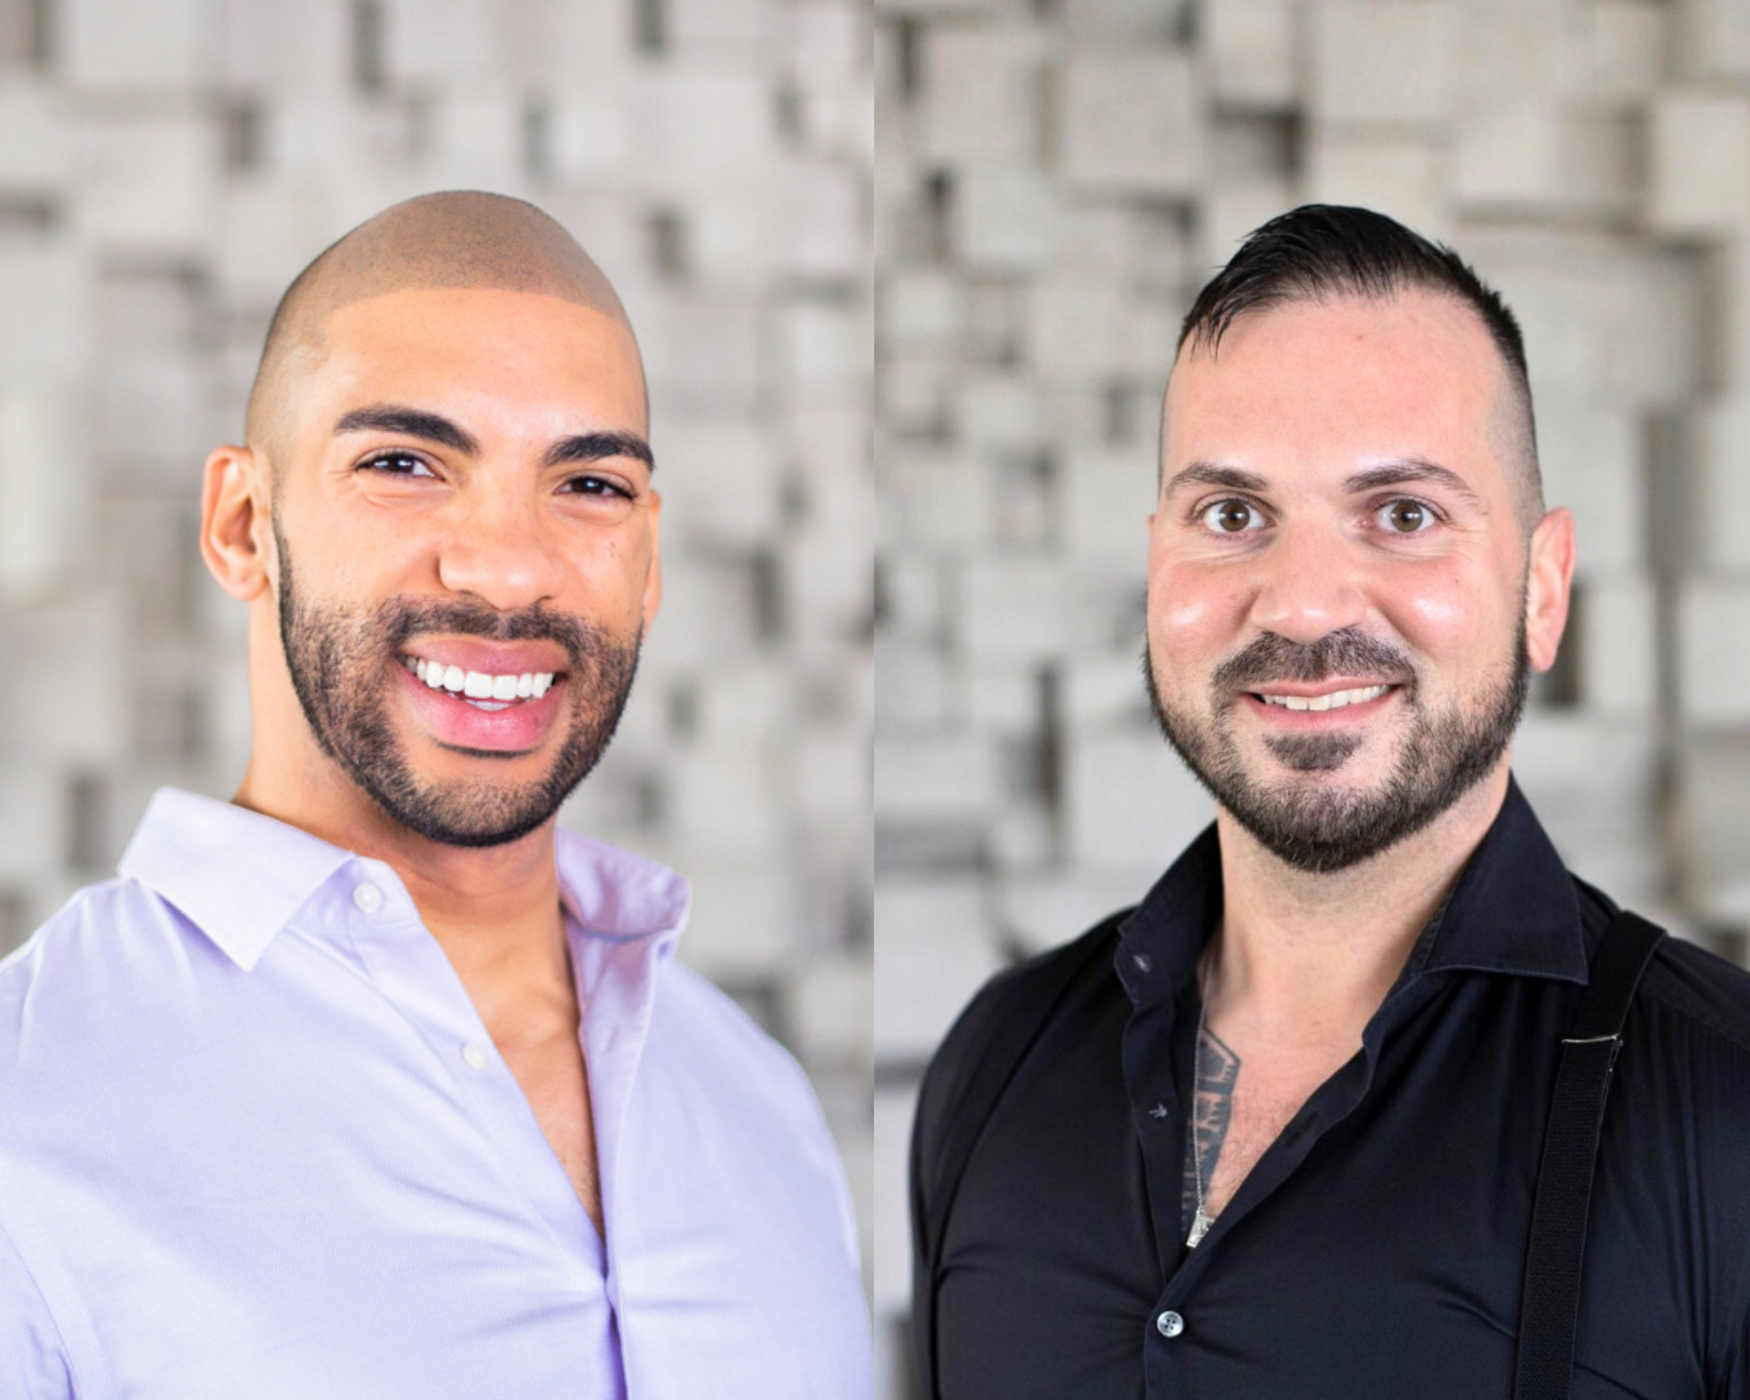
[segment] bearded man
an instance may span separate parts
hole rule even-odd
[[[1745,1397],[1750,1386],[1750,975],[1633,917],[1567,871],[1509,772],[1509,746],[1532,672],[1552,665],[1567,616],[1575,546],[1570,513],[1542,504],[1524,351],[1515,318],[1457,255],[1370,211],[1309,205],[1262,226],[1200,294],[1187,317],[1165,401],[1160,485],[1149,534],[1146,681],[1164,735],[1215,800],[1215,819],[1136,908],[999,977],[974,1000],[936,1056],[921,1093],[914,1144],[915,1332],[929,1399],[1338,1397]]]
[[[353,1400],[533,1397],[868,1396],[873,1372],[848,1197],[825,1124],[796,1064],[729,1002],[671,959],[688,909],[685,881],[651,862],[556,828],[556,812],[609,743],[659,600],[657,513],[642,363],[623,308],[600,270],[557,223],[529,205],[499,196],[449,192],[401,203],[336,242],[296,279],[275,313],[248,408],[245,445],[216,450],[206,464],[200,548],[218,583],[247,606],[254,749],[231,803],[165,790],[155,798],[114,879],[79,895],[0,968],[0,1393],[23,1400]]]

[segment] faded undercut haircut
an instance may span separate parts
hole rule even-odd
[[[1500,354],[1509,390],[1502,427],[1517,512],[1527,535],[1542,517],[1544,507],[1531,394],[1522,335],[1517,320],[1500,295],[1449,247],[1428,240],[1388,216],[1361,207],[1307,204],[1273,218],[1251,233],[1223,269],[1202,288],[1184,321],[1177,347],[1217,351],[1224,333],[1242,316],[1290,303],[1348,296],[1384,301],[1410,288],[1450,296],[1475,311]]]
[[[538,293],[572,301],[610,317],[633,336],[624,308],[605,275],[572,236],[554,219],[526,201],[480,191],[450,191],[420,196],[395,205],[353,229],[314,259],[294,280],[275,309],[249,400],[245,429],[249,446],[265,451],[271,464],[277,458],[292,394],[300,369],[322,359],[324,318],[340,307],[371,297],[412,289],[491,289]]]

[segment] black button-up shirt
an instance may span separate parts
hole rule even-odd
[[[1353,1058],[1318,1088],[1258,1162],[1197,1250],[1185,1249],[1181,1203],[1198,1002],[1195,965],[1222,907],[1216,830],[1198,838],[1076,977],[1001,1096],[968,1162],[943,1235],[941,1268],[914,1303],[932,1311],[941,1400],[1234,1400],[1238,1397],[1460,1400],[1510,1396],[1525,1244],[1560,1042],[1573,1017],[1593,946],[1616,910],[1607,898],[1569,874],[1515,784],[1439,916],[1422,935]],[[1750,1397],[1750,975],[1689,944],[1667,938],[1648,969],[1628,1020],[1601,1144],[1588,1238],[1574,1400]],[[970,1006],[934,1060],[921,1095],[913,1171],[921,1219],[940,1188],[943,1117],[1025,978],[1054,975],[1052,954],[997,978]]]

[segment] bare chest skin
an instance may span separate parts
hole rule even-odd
[[[533,1030],[524,1026],[514,1035],[489,1026],[500,1052],[521,1087],[548,1142],[599,1233],[604,1230],[588,1077],[574,1022],[567,1028],[562,1019]]]
[[[1220,1038],[1212,1028],[1204,1028],[1199,1058],[1201,1074],[1195,1096],[1196,1167],[1187,1162],[1187,1205],[1195,1204],[1196,1170],[1201,1170],[1204,1212],[1213,1219],[1229,1204],[1249,1173],[1314,1091],[1351,1057],[1360,1046],[1346,1041],[1286,1051],[1261,1046],[1243,1053]]]

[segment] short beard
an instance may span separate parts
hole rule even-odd
[[[489,847],[515,841],[549,821],[606,750],[628,697],[636,670],[641,634],[624,643],[576,618],[535,608],[508,615],[458,600],[418,602],[393,598],[367,615],[311,605],[297,595],[290,553],[276,520],[273,528],[280,562],[279,622],[283,648],[293,687],[316,742],[391,819],[428,840],[459,847]],[[384,695],[406,639],[426,631],[475,636],[501,641],[553,640],[566,651],[570,730],[543,780],[514,784],[480,780],[436,784],[418,776],[396,739]]]
[[[1307,646],[1267,633],[1217,669],[1210,682],[1217,706],[1215,720],[1205,728],[1165,706],[1146,643],[1142,664],[1150,703],[1164,737],[1216,802],[1273,854],[1298,870],[1319,874],[1344,870],[1368,859],[1428,826],[1493,770],[1510,741],[1525,707],[1530,676],[1522,609],[1507,676],[1469,711],[1430,712],[1419,701],[1414,669],[1402,651],[1350,627],[1336,631]],[[1393,677],[1401,682],[1400,696],[1414,722],[1392,774],[1376,790],[1356,791],[1259,782],[1248,772],[1226,717],[1245,689],[1278,679],[1314,684],[1336,674]],[[1335,772],[1366,742],[1359,733],[1278,735],[1265,741],[1272,755],[1298,773]]]

